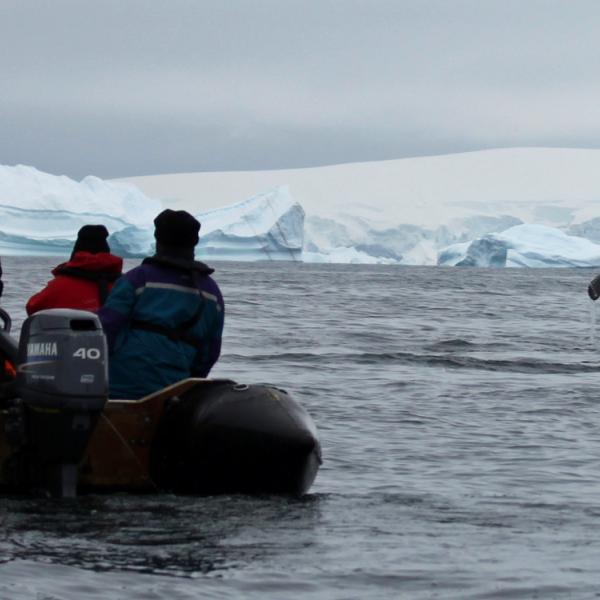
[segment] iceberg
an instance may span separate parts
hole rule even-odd
[[[202,224],[200,240],[196,252],[202,257],[233,260],[285,260],[300,261],[304,244],[304,209],[293,199],[288,186],[281,186],[274,189],[254,196],[239,203],[195,215]]]
[[[410,224],[400,224],[393,227],[381,227],[370,219],[344,215],[337,220],[310,215],[306,219],[305,244],[304,261],[309,262],[353,262],[416,265],[437,264],[439,250],[452,244],[460,243],[483,234],[500,232],[522,222],[517,218],[505,215],[494,217],[486,215],[476,215],[462,219],[452,219],[448,224],[432,229]],[[461,249],[457,261],[463,258]],[[349,253],[347,249],[353,249],[355,253]]]
[[[109,182],[89,175],[79,183],[67,177],[48,174],[29,166],[18,165],[14,167],[0,165],[0,205],[15,207],[24,210],[55,212],[62,212],[85,215],[108,215],[120,221],[141,225],[151,222],[161,205],[159,201],[148,198],[136,187],[130,184]]]
[[[506,148],[455,154],[282,170],[171,174],[131,178],[126,180],[140,187],[146,194],[164,199],[165,205],[183,207],[197,214],[205,208],[223,207],[235,199],[286,184],[306,213],[303,260],[392,262],[415,265],[436,265],[440,252],[452,245],[471,242],[491,234],[495,235],[520,224],[540,224],[600,243],[600,211],[598,203],[600,184],[600,150],[568,148]],[[485,242],[472,248],[469,260],[474,264],[485,264],[488,249]],[[502,250],[497,246],[498,256],[490,260],[494,264],[502,263]]]
[[[279,260],[373,264],[480,266],[586,266],[598,264],[596,244],[600,244],[600,211],[597,198],[600,187],[600,150],[516,148],[440,156],[263,172],[193,173],[153,176],[108,182],[91,176],[78,182],[22,166],[0,168],[0,254],[68,254],[78,229],[85,223],[102,223],[111,231],[110,244],[115,252],[127,257],[140,257],[154,252],[153,219],[163,207],[187,210],[203,222],[197,256],[211,260]]]
[[[196,255],[207,259],[244,261],[283,260],[301,261],[304,242],[304,210],[291,196],[289,188],[282,186],[235,204],[214,210],[194,215],[201,223],[200,239],[196,249]],[[109,241],[112,250],[121,256],[132,257],[146,256],[154,252],[153,226],[142,227],[128,226],[110,235]]]
[[[499,234],[490,234],[470,242],[455,244],[440,251],[437,264],[451,266],[536,267],[591,267],[600,265],[600,245],[584,238],[570,235],[556,228],[534,224],[525,224],[512,227]]]
[[[597,217],[578,223],[573,224],[568,228],[567,233],[574,236],[585,238],[596,243],[600,243],[600,217]]]
[[[63,176],[56,176],[41,172],[32,167],[20,166],[0,166],[0,253],[7,255],[69,255],[80,226],[91,223],[105,225],[110,232],[109,243],[113,252],[125,257],[140,257],[154,253],[153,220],[163,208],[162,202],[148,197],[131,184],[107,182],[95,177],[86,177],[80,183]],[[201,240],[197,248],[198,255],[215,259],[248,260],[301,260],[304,243],[304,210],[293,198],[288,187],[281,186],[235,204],[195,214],[202,224]]]
[[[491,236],[486,236],[482,238],[471,242],[456,244],[442,251],[438,259],[438,264],[443,265],[467,266],[482,267],[502,267],[506,266],[507,256],[507,246],[505,242],[498,240]]]
[[[201,222],[200,240],[196,248],[196,255],[206,259],[248,261],[273,260],[300,261],[304,242],[304,210],[294,199],[286,185],[260,194],[241,202],[210,211],[193,215]],[[110,235],[109,242],[114,252],[127,257],[137,257],[146,256],[154,252],[153,224],[144,228],[130,225]]]
[[[155,240],[153,234],[153,226],[149,225],[145,228],[129,225],[117,231],[110,235],[108,241],[112,252],[119,256],[132,258],[133,257],[141,258],[153,254],[155,247]]]
[[[302,261],[308,263],[348,264],[397,264],[396,260],[375,257],[367,253],[361,251],[353,247],[338,247],[324,252],[313,252],[305,250],[302,254]]]
[[[162,206],[159,201],[148,198],[139,190],[132,185],[107,182],[95,177],[87,177],[79,183],[65,176],[56,176],[41,172],[32,167],[19,165],[14,167],[0,166],[0,251],[6,255],[62,255],[70,253],[79,228],[85,224],[94,223],[105,225],[110,232],[117,232],[130,227],[148,227],[152,225],[152,220]]]

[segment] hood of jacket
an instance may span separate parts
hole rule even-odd
[[[51,272],[55,276],[65,274],[74,269],[76,270],[103,273],[114,275],[118,275],[122,273],[123,258],[105,252],[93,254],[85,251],[80,251],[75,253],[69,261],[60,264]]]

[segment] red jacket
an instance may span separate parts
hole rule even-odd
[[[108,292],[116,280],[120,277],[122,270],[122,258],[106,253],[91,254],[87,251],[76,252],[68,262],[58,265],[52,272],[54,279],[48,282],[45,288],[30,298],[26,306],[27,314],[30,315],[40,310],[54,308],[68,308],[86,310],[96,312],[102,304],[101,293],[104,288]]]

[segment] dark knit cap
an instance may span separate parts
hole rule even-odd
[[[198,242],[199,238],[200,222],[187,212],[181,210],[175,211],[167,208],[154,219],[155,231],[154,236],[158,243],[167,246],[193,248]]]
[[[107,240],[109,233],[104,225],[85,225],[79,230],[77,239],[73,248],[73,253],[81,251],[85,251],[94,254],[105,252],[110,252],[110,249]]]

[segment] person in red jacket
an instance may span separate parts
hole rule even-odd
[[[28,316],[43,309],[58,308],[68,308],[85,310],[95,312],[102,306],[113,284],[121,276],[123,259],[111,254],[107,241],[108,231],[103,225],[85,225],[80,229],[69,261],[58,265],[52,272],[54,278],[39,292],[33,295],[27,303],[26,309]]]

